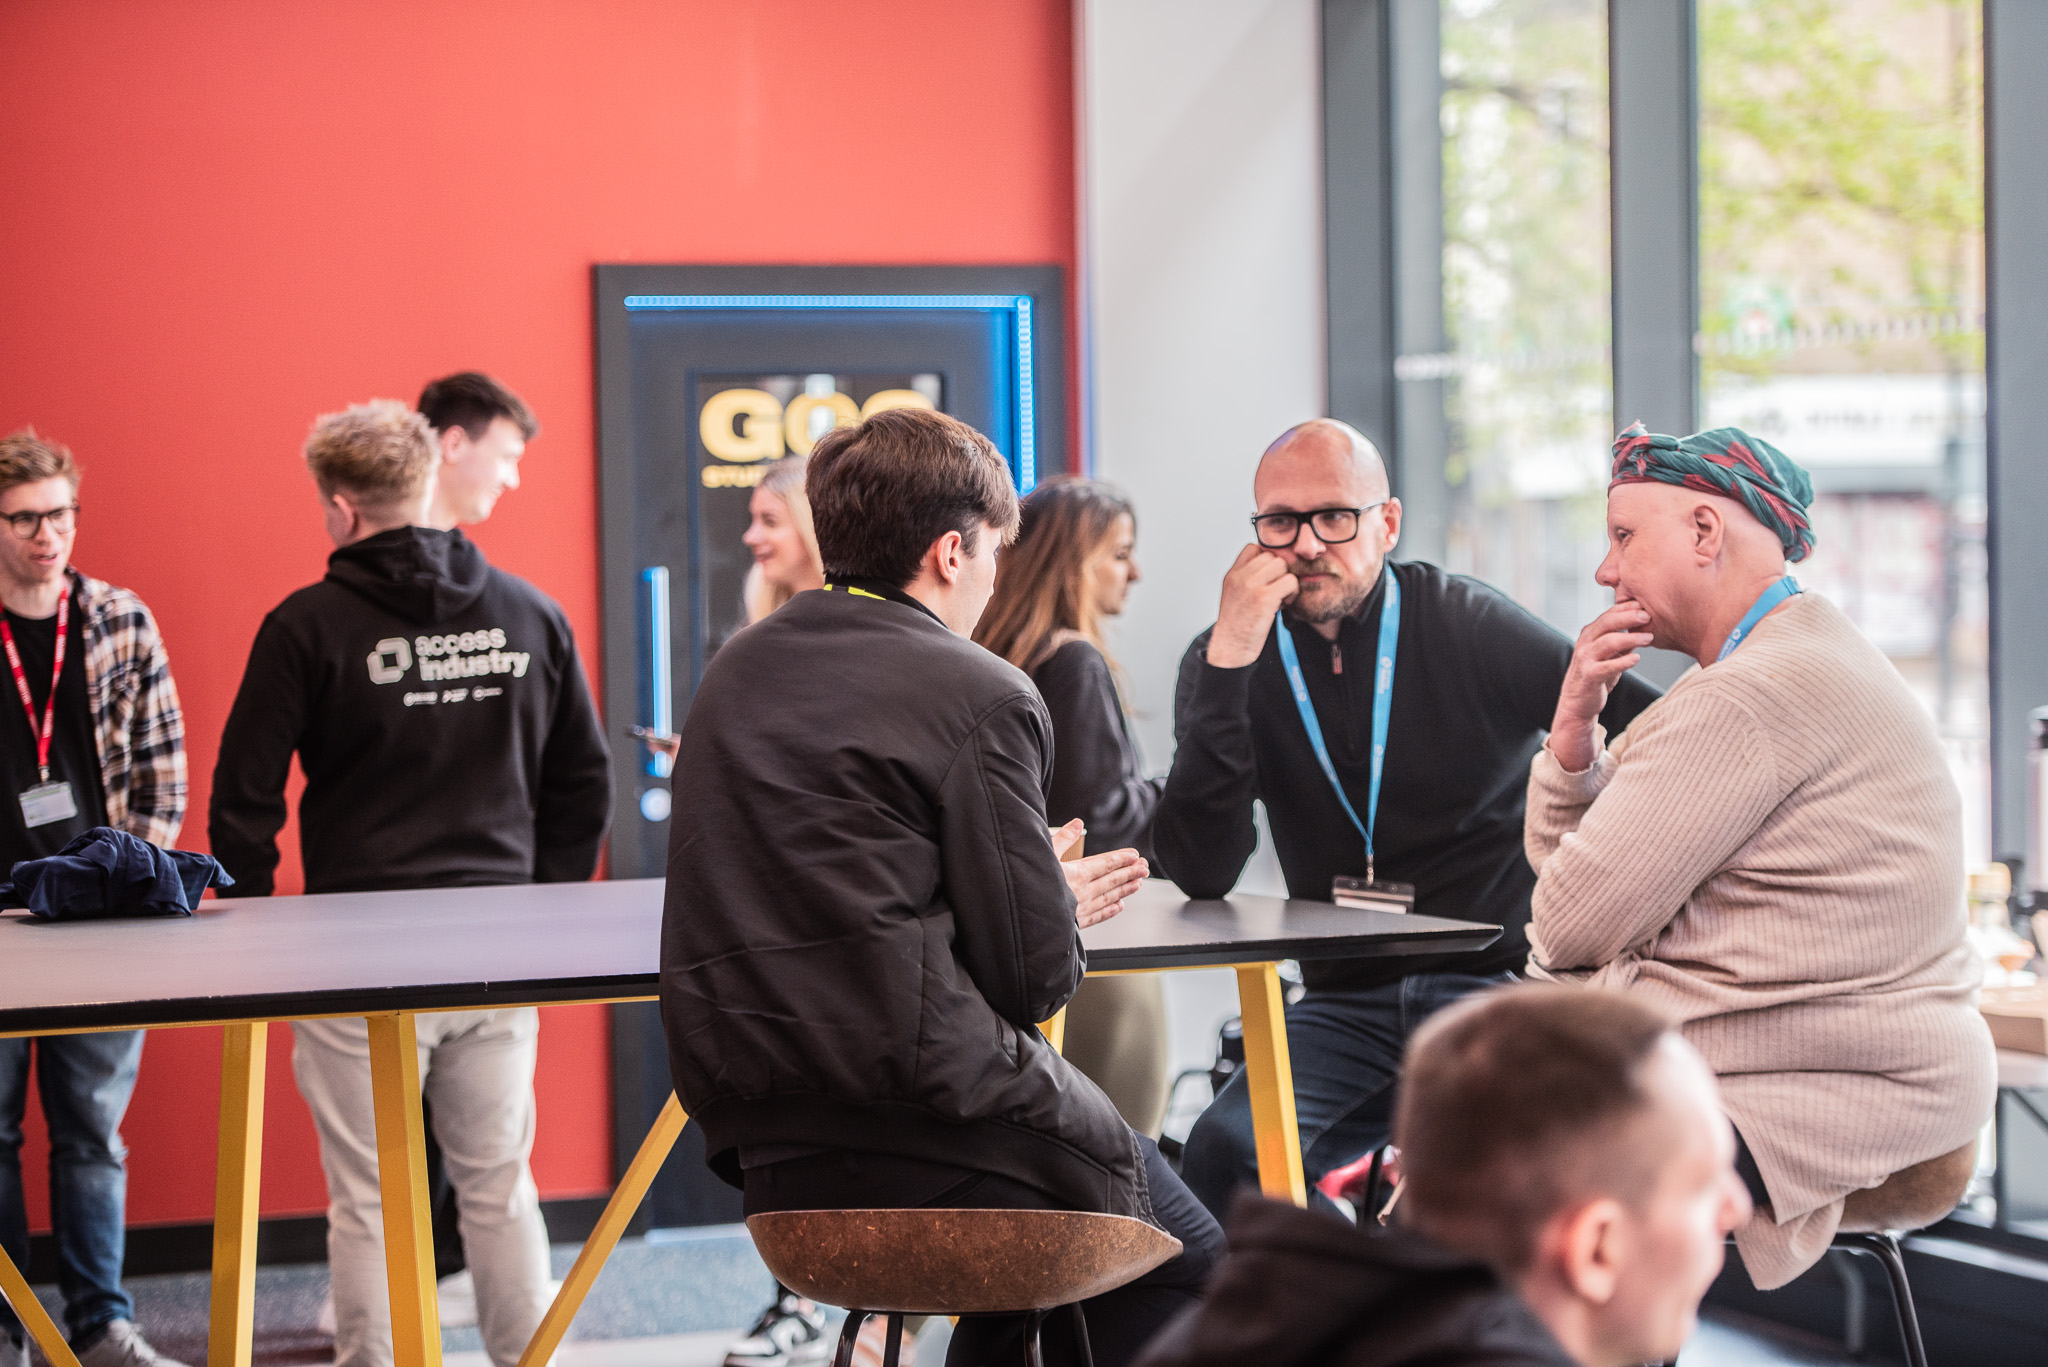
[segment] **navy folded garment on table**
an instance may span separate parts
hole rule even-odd
[[[0,883],[0,907],[24,907],[36,916],[49,919],[90,919],[132,916],[190,916],[207,886],[230,887],[234,881],[211,856],[179,850],[168,850],[123,831],[102,825],[72,840],[57,855],[13,864],[11,883]]]

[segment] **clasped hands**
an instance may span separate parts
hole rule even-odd
[[[1148,863],[1135,849],[1121,849],[1068,861],[1064,857],[1085,835],[1085,823],[1079,817],[1050,832],[1055,855],[1063,860],[1061,869],[1077,901],[1076,920],[1084,928],[1113,917],[1149,874]]]
[[[1649,614],[1631,598],[1618,601],[1580,630],[1560,694],[1547,745],[1559,765],[1569,773],[1583,773],[1598,759],[1597,722],[1616,680],[1640,661],[1640,651],[1653,642]]]

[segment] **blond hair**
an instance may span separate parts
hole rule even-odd
[[[821,560],[809,501],[804,489],[809,462],[809,455],[791,455],[773,462],[765,471],[756,488],[780,498],[786,507],[815,568],[822,575]],[[795,593],[788,586],[768,583],[757,562],[748,570],[743,595],[749,624],[760,621],[789,600]]]
[[[75,494],[80,484],[81,471],[69,449],[61,443],[39,437],[31,426],[0,439],[0,491],[20,485],[61,477],[69,481]]]
[[[381,512],[425,492],[441,455],[428,420],[399,400],[375,399],[317,419],[304,446],[304,458],[323,496],[343,493],[368,511]]]

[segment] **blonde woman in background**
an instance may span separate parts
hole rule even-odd
[[[1133,847],[1150,858],[1152,816],[1164,781],[1145,777],[1101,628],[1105,619],[1122,614],[1129,588],[1141,578],[1135,556],[1135,515],[1130,501],[1105,483],[1062,475],[1044,482],[1023,501],[1020,534],[999,558],[995,593],[974,635],[977,642],[1032,675],[1055,727],[1054,774],[1046,796],[1048,821],[1055,827],[1078,817],[1087,825],[1086,846],[1091,852]],[[1087,979],[1068,1007],[1064,1054],[1106,1092],[1131,1127],[1156,1138],[1164,1117],[1169,1082],[1163,992],[1155,974]]]

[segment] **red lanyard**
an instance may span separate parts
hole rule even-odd
[[[4,639],[5,649],[29,725],[37,735],[38,763],[43,783],[50,781],[49,761],[54,713],[66,652],[69,596],[68,591],[60,596],[56,619],[56,634],[52,683],[39,730],[37,726],[31,692],[11,628],[4,615],[0,615],[0,639]]]

